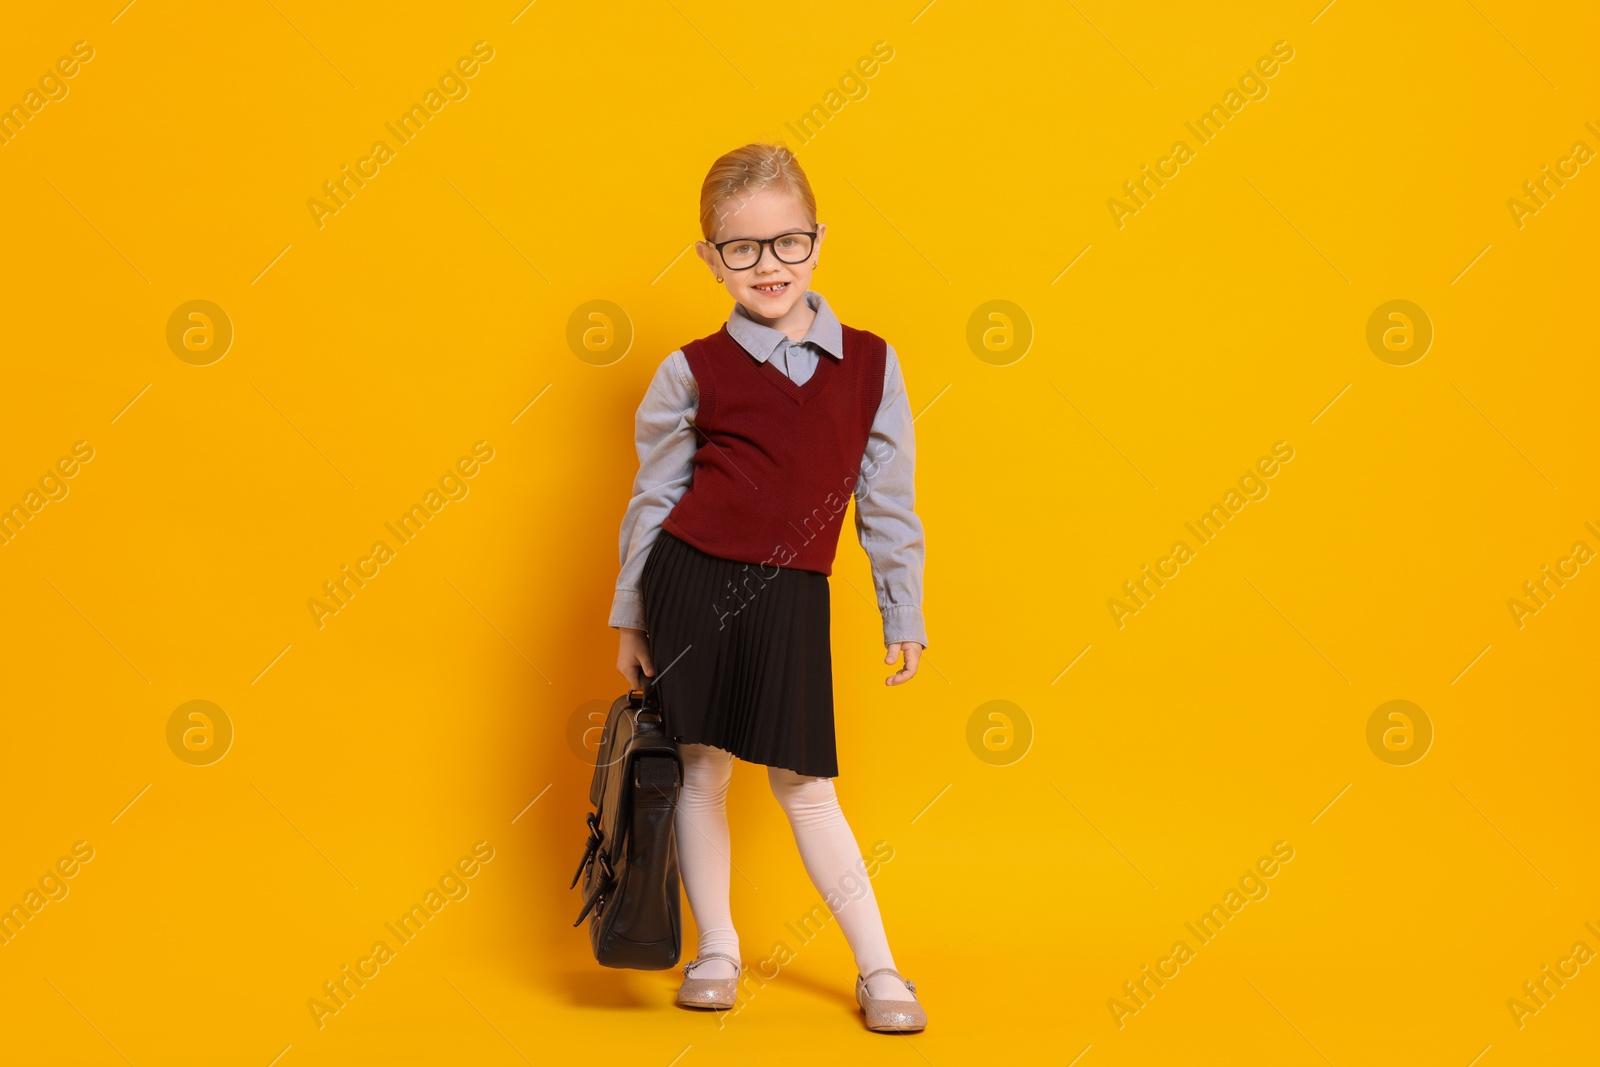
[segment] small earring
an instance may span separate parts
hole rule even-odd
[[[716,281],[720,283],[724,280],[722,274],[716,274]]]

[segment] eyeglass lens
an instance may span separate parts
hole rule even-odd
[[[792,264],[802,262],[811,255],[812,239],[807,233],[784,234],[772,240],[773,252],[780,261]],[[753,240],[739,240],[722,248],[722,255],[727,266],[733,269],[742,269],[755,265],[760,257],[762,244]]]

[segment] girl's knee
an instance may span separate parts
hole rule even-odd
[[[680,743],[677,748],[683,764],[684,777],[683,786],[685,791],[718,800],[725,794],[731,781],[734,756],[729,751],[708,745],[693,743]]]
[[[787,768],[768,766],[769,782],[775,797],[788,814],[792,816],[799,812],[812,812],[838,807],[837,796],[833,779],[801,775]]]

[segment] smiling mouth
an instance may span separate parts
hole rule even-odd
[[[788,288],[791,283],[785,282],[779,283],[764,283],[753,286],[757,291],[769,295],[775,295],[784,292]]]

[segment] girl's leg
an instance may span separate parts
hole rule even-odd
[[[678,748],[683,764],[684,778],[676,810],[674,827],[681,875],[698,931],[698,954],[719,950],[739,958],[739,941],[732,922],[730,900],[730,837],[725,800],[732,774],[733,755],[725,750],[704,744],[680,743]],[[729,978],[738,975],[732,963],[715,957],[690,970],[690,978]]]
[[[806,871],[835,916],[853,953],[860,975],[894,964],[875,897],[860,850],[839,805],[832,778],[802,776],[786,768],[769,766],[769,780],[774,794],[788,816]],[[878,975],[868,981],[868,991],[872,997],[889,1000],[916,1000],[914,993],[891,975]]]

